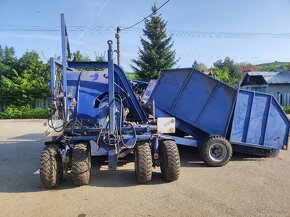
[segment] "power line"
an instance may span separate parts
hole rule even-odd
[[[290,32],[280,32],[276,33],[270,32],[225,32],[201,31],[180,30],[174,29],[168,29],[167,32],[175,37],[184,37],[199,38],[218,39],[222,38],[235,39],[235,38],[240,39],[267,38],[281,39],[290,39]],[[27,26],[5,25],[0,25],[0,32],[18,32],[22,33],[33,32],[50,32],[52,33],[60,31],[59,27],[55,26]],[[92,26],[86,30],[88,31],[101,33],[104,32],[115,32],[115,26],[104,26],[98,25],[100,26]],[[72,26],[69,29],[70,32],[82,32],[87,27],[81,26]],[[124,33],[138,33],[142,31],[142,28],[134,27],[125,30]]]
[[[94,18],[92,20],[81,33],[78,37],[77,40],[80,40],[85,34],[93,24],[96,20],[99,15],[101,14],[104,9],[108,4],[110,0],[107,0],[105,3],[96,14]],[[72,48],[74,48],[75,44],[72,44]]]
[[[126,30],[131,28],[141,23],[148,18],[154,14],[160,9],[167,4],[170,0],[168,0],[161,5],[161,6],[156,9],[156,11],[154,11],[149,15],[144,18],[138,22],[130,26],[124,28],[120,28],[120,30]]]

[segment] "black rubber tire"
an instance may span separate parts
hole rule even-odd
[[[135,175],[138,183],[143,184],[149,183],[151,181],[152,177],[152,157],[151,150],[150,146],[148,142],[138,142],[135,147]]]
[[[221,136],[212,135],[201,141],[199,147],[199,153],[202,159],[205,163],[207,166],[214,167],[221,167],[225,165],[230,161],[231,157],[232,157],[233,151],[232,147],[228,140]],[[218,159],[214,160],[210,153],[211,153],[211,148],[214,146],[212,145],[217,145],[222,147],[224,153],[221,159]]]
[[[81,186],[89,184],[90,179],[91,159],[91,155],[89,145],[84,143],[77,143],[79,144],[75,144],[74,149],[72,155],[72,164],[71,171],[73,182],[76,186]]]
[[[41,182],[45,187],[46,188],[54,188],[58,186],[61,183],[63,175],[63,170],[62,159],[61,154],[57,145],[47,145],[49,146],[45,146],[41,154],[40,163],[40,178]]]
[[[159,146],[160,164],[161,170],[161,174],[164,180],[168,182],[170,182],[174,181],[178,179],[180,174],[180,158],[178,149],[176,144],[175,141],[171,140],[164,140],[160,142]]]

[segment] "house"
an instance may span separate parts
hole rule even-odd
[[[282,106],[290,106],[290,72],[285,72],[281,71],[283,72],[249,72],[245,73],[241,83],[241,88],[244,89],[261,92],[266,93],[268,93],[274,95],[278,101]]]

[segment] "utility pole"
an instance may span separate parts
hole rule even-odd
[[[115,37],[117,40],[117,63],[119,67],[120,65],[120,33],[119,35],[120,31],[120,27],[118,25],[117,29],[117,33],[116,31]]]

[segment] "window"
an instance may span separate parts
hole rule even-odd
[[[261,87],[252,87],[251,89],[254,91],[261,92]]]

